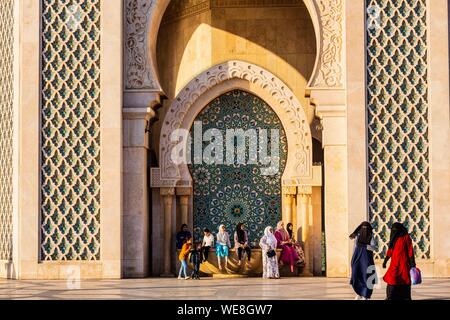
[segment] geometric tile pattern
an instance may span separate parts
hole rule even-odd
[[[367,32],[368,147],[369,187],[369,214],[375,230],[375,237],[379,246],[378,258],[383,258],[386,254],[390,226],[397,221],[403,222],[407,227],[413,239],[416,257],[423,259],[430,258],[430,202],[428,101],[427,34],[427,15],[426,0],[367,0],[368,20],[372,22]]]
[[[41,261],[78,260],[100,260],[100,30],[100,0],[42,0],[42,49],[41,166]]]
[[[281,178],[285,168],[287,159],[287,139],[280,120],[272,108],[261,99],[249,93],[239,90],[234,90],[220,96],[212,101],[200,112],[195,121],[201,121],[203,133],[212,129],[220,131],[224,140],[224,164],[218,164],[196,163],[193,151],[190,169],[194,184],[194,235],[197,239],[201,239],[202,230],[206,227],[216,234],[219,225],[224,224],[232,238],[237,223],[241,222],[246,225],[251,246],[257,247],[266,226],[274,227],[281,218]],[[225,154],[229,151],[226,146],[226,133],[228,129],[241,129],[246,132],[253,129],[256,135],[252,138],[246,138],[245,155],[245,163],[237,163],[237,139],[234,143],[235,157],[234,164],[228,164]],[[271,156],[272,141],[278,137],[272,135],[271,130],[275,130],[279,136],[279,156],[275,161],[279,163],[279,168],[274,174],[268,175],[263,174],[261,168],[269,166],[261,162],[261,139],[256,136],[262,133],[261,129],[267,130],[267,154]],[[250,154],[249,149],[252,141],[257,145],[256,154]],[[203,141],[203,150],[207,150],[211,140]],[[194,142],[194,128],[190,132]],[[248,161],[253,156],[254,162]],[[196,148],[192,144],[191,151]],[[235,240],[231,239],[232,246]]]
[[[14,0],[1,0],[0,3],[0,260],[11,260],[12,256],[12,213],[13,209],[12,202],[12,194],[13,190],[12,183],[13,165],[12,167],[13,147],[13,99],[14,95],[13,88],[13,64],[14,56],[13,52],[14,38],[13,26],[14,24]]]

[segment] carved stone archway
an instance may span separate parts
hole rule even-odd
[[[345,57],[345,0],[303,0],[310,14],[315,29],[317,50],[315,66],[305,94],[316,111],[316,115],[322,123],[322,144],[324,149],[325,212],[325,224],[327,244],[327,276],[346,276],[349,272],[348,262],[350,258],[346,246],[348,229],[347,176],[347,127]],[[124,0],[125,4],[124,93],[124,110],[125,128],[132,127],[140,131],[142,136],[130,135],[138,140],[132,140],[132,146],[145,146],[147,139],[144,128],[149,117],[155,116],[152,108],[160,103],[160,99],[164,94],[159,81],[156,59],[156,45],[160,23],[170,0]],[[165,223],[170,225],[170,214],[174,196],[180,194],[184,195],[190,191],[180,189],[178,185],[189,185],[189,179],[184,179],[179,168],[170,169],[170,162],[163,171],[159,171],[167,164],[161,164],[161,168],[154,170],[152,176],[152,184],[156,186],[165,186],[161,190],[166,218]],[[301,181],[312,172],[307,169],[293,178],[292,185],[302,185]],[[129,157],[125,156],[127,162],[145,162],[145,156],[138,160],[131,151]],[[170,257],[166,255],[164,262],[164,273],[170,273]],[[309,200],[297,199],[297,206],[307,208]],[[170,239],[166,239],[164,243],[166,252],[170,252]],[[186,199],[184,199],[184,210],[187,210]],[[144,200],[141,206],[145,209],[146,204]],[[295,190],[286,189],[294,195]]]
[[[312,138],[309,124],[303,107],[289,87],[269,71],[250,63],[236,60],[232,60],[212,67],[202,73],[189,82],[187,86],[181,90],[168,109],[162,123],[160,135],[160,168],[152,168],[151,186],[160,190],[164,214],[164,223],[167,229],[164,233],[164,242],[165,252],[170,252],[171,235],[170,228],[174,225],[172,216],[174,207],[180,207],[182,221],[176,224],[189,223],[189,205],[191,197],[192,180],[187,163],[177,164],[172,160],[172,154],[180,141],[172,139],[171,134],[181,129],[189,131],[196,117],[212,100],[225,93],[235,89],[240,89],[254,94],[266,102],[277,114],[286,133],[288,148],[288,156],[285,170],[282,179],[283,206],[282,211],[283,219],[286,223],[296,221],[293,228],[303,234],[304,242],[308,236],[310,209],[311,188],[314,182],[314,178],[318,179],[313,169],[312,156]],[[171,264],[170,255],[165,255],[164,260],[164,275],[170,275]],[[299,199],[299,210],[293,210],[295,196]],[[312,260],[308,256],[307,264]]]
[[[131,100],[128,104],[132,103],[137,100],[141,102],[147,101],[153,95],[149,93],[162,93],[162,88],[159,81],[156,59],[156,44],[161,21],[165,11],[171,0],[125,0],[125,77],[124,82],[126,95],[125,100]],[[344,32],[344,0],[303,0],[310,14],[316,34],[317,54],[314,71],[308,85],[309,89],[329,89],[344,88],[344,58],[343,54]],[[147,100],[143,97],[126,99],[130,96],[142,95],[147,92]]]
[[[162,124],[160,143],[160,168],[152,170],[152,186],[157,187],[175,187],[180,186],[187,187],[191,186],[191,178],[186,164],[176,165],[172,159],[172,153],[179,141],[171,141],[171,133],[182,128],[189,131],[196,115],[204,108],[209,101],[226,92],[238,88],[245,89],[255,94],[267,102],[274,109],[281,121],[286,131],[289,150],[286,168],[282,182],[284,186],[292,186],[303,185],[306,181],[310,181],[312,177],[312,139],[309,124],[303,107],[290,89],[279,79],[267,70],[253,64],[237,60],[233,60],[212,67],[193,79],[177,96],[168,110]]]

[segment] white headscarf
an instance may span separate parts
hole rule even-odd
[[[277,224],[276,230],[279,231],[279,230],[283,230],[285,229],[283,225],[282,227],[283,223],[283,221],[279,221]]]
[[[226,228],[225,227],[225,225],[220,225],[219,227],[219,231],[217,234],[217,243],[221,245],[226,245],[231,246],[229,236],[227,232],[222,231],[222,227]]]
[[[274,235],[273,232],[270,232],[270,229],[274,230],[273,229],[271,226],[269,226],[265,228],[264,234],[267,240],[267,244],[273,249],[275,249],[277,246],[277,240]]]

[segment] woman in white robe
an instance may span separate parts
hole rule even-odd
[[[276,253],[277,245],[277,240],[274,235],[273,228],[269,226],[264,230],[264,236],[260,240],[259,244],[262,250],[263,270],[263,279],[279,279],[280,275],[279,274],[278,261]],[[275,255],[272,254],[275,252]]]

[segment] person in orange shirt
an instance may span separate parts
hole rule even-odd
[[[192,246],[192,237],[188,237],[182,247],[179,255],[179,259],[181,263],[178,279],[183,279],[182,277],[182,273],[184,273],[184,279],[187,280],[191,278],[187,275],[187,264],[188,256]]]

